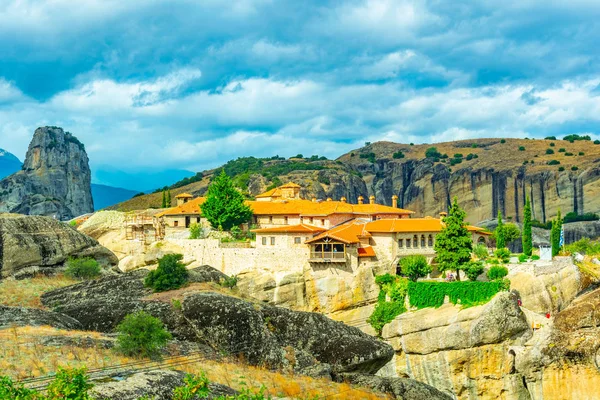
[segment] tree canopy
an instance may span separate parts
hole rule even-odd
[[[458,276],[458,271],[471,260],[472,242],[472,238],[465,222],[466,213],[459,207],[457,198],[455,197],[452,205],[447,216],[443,219],[444,225],[441,231],[436,237],[434,248],[436,252],[436,257],[441,271],[452,270],[456,270]]]
[[[207,219],[213,228],[229,231],[233,227],[249,221],[252,216],[252,211],[250,207],[244,203],[244,197],[234,186],[228,175],[222,170],[220,174],[215,178],[209,187],[206,200],[201,206],[202,215]]]
[[[506,243],[504,233],[504,227],[502,219],[502,215],[500,211],[498,211],[498,224],[494,234],[496,241],[496,247],[499,249],[504,248]]]

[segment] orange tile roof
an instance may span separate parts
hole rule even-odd
[[[412,214],[413,212],[408,210],[377,204],[353,204],[337,201],[314,202],[309,200],[292,199],[285,201],[274,201],[270,202],[260,201],[248,201],[247,203],[252,208],[255,215],[290,215],[313,216],[325,216],[338,213],[339,214],[366,215],[381,214],[404,215]]]
[[[398,233],[421,232],[437,232],[441,231],[443,224],[440,219],[427,217],[423,218],[397,219],[382,219],[375,221],[366,223],[366,230],[372,233]],[[472,232],[479,232],[483,234],[487,234],[483,228],[468,225],[467,229]]]
[[[304,224],[300,224],[298,225],[294,225],[257,229],[252,230],[252,232],[259,233],[306,233],[313,234],[325,231],[327,229]]]
[[[194,196],[188,193],[183,193],[181,194],[180,194],[174,197],[177,198],[191,198]]]
[[[275,197],[281,197],[281,194],[279,188],[275,188],[263,193],[256,196],[254,197],[258,198]]]
[[[305,243],[313,243],[328,238],[348,244],[353,243],[360,243],[360,238],[372,236],[369,232],[365,230],[365,222],[356,220],[351,220],[353,221],[346,222],[320,234],[309,240]]]
[[[376,256],[374,249],[370,246],[366,246],[368,247],[359,247],[358,250],[358,257],[372,257]]]
[[[167,215],[175,215],[196,214],[200,214],[201,210],[200,211],[200,207],[205,201],[207,197],[198,197],[187,202],[179,206],[170,208],[155,215],[159,217]]]
[[[280,188],[301,188],[301,186],[292,182],[288,182],[287,184],[280,186]]]

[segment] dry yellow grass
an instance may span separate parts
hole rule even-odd
[[[45,292],[59,288],[77,283],[78,282],[60,274],[52,277],[39,276],[30,279],[18,280],[8,279],[0,280],[0,305],[11,306],[16,306],[38,308],[44,308],[40,301],[40,296]]]
[[[50,338],[80,338],[103,339],[102,334],[96,332],[68,331],[47,327],[14,327],[0,330],[0,375],[7,375],[17,379],[43,376],[53,372],[60,366],[73,367],[85,366],[89,370],[100,369],[115,365],[139,362],[140,360],[121,356],[111,350],[98,346],[85,348],[74,345],[63,346],[45,345],[44,341]],[[258,389],[264,386],[267,395],[306,399],[327,397],[337,399],[389,399],[389,396],[366,389],[342,383],[336,383],[323,379],[316,379],[304,376],[284,374],[246,365],[234,360],[207,360],[197,356],[184,356],[167,359],[161,363],[148,361],[141,366],[166,369],[170,368],[192,373],[204,372],[210,381],[227,385],[239,390],[245,388]]]

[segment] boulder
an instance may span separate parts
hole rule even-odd
[[[600,265],[600,260],[597,259],[599,258],[592,258],[591,262],[594,264],[599,265]]]
[[[573,260],[576,262],[583,262],[585,258],[582,254],[576,253],[574,253],[573,256]]]
[[[43,310],[19,307],[8,307],[0,305],[0,328],[6,328],[12,326],[49,326],[60,329],[82,329],[82,325],[76,320],[66,315]]]
[[[91,257],[95,259],[104,267],[118,264],[118,258],[109,250],[99,245],[96,240],[78,232],[66,224],[48,217],[7,214],[0,214],[0,279],[10,276],[24,277],[39,273],[51,273],[63,267],[66,260],[71,257]]]
[[[451,400],[452,397],[431,386],[412,379],[400,378],[383,377],[371,375],[357,374],[342,374],[336,377],[337,379],[392,395],[397,399],[416,400]]]
[[[36,130],[30,143],[22,169],[0,181],[0,212],[10,212],[23,214],[52,216],[62,220],[67,220],[83,214],[93,212],[94,208],[91,190],[91,175],[88,158],[83,144],[69,132],[57,127],[41,127]]]
[[[187,374],[181,371],[163,370],[156,370],[152,371],[136,373],[123,380],[99,384],[93,387],[90,391],[91,397],[97,400],[137,400],[143,397],[150,398],[157,400],[171,400],[173,397],[173,392],[175,388],[185,385],[184,379]],[[209,386],[210,393],[206,399],[215,399],[221,396],[235,396],[237,392],[229,387],[219,384],[210,383]]]

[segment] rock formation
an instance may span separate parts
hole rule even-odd
[[[22,169],[0,181],[0,212],[8,212],[24,214],[52,216],[63,220],[94,211],[91,189],[91,175],[86,152],[82,143],[70,133],[56,127],[43,127],[37,129],[29,146]]]
[[[106,267],[118,264],[118,260],[114,254],[104,247],[100,246],[96,240],[78,232],[66,224],[48,217],[10,214],[0,214],[0,279],[10,276],[21,277],[30,276],[36,273],[50,273],[61,268],[69,257],[91,257],[97,260],[101,266]]]

